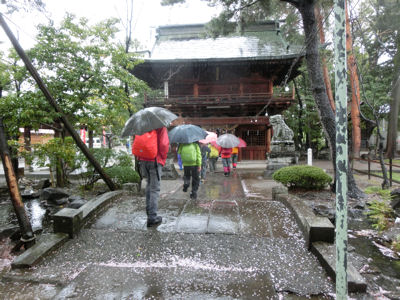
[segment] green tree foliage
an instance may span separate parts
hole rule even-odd
[[[121,185],[128,182],[140,182],[140,175],[135,171],[132,159],[130,155],[124,152],[105,148],[99,148],[97,149],[91,149],[94,156],[105,171],[116,184]],[[83,154],[79,153],[76,158],[75,163],[75,169],[81,169],[80,178],[85,188],[90,189],[93,187],[94,183],[100,179],[100,177],[95,170],[89,163],[85,156]]]
[[[400,74],[400,17],[399,2],[396,0],[373,0],[371,1],[361,1],[358,11],[353,11],[352,26],[354,35],[353,39],[355,48],[361,54],[357,57],[359,70],[362,77],[363,99],[371,103],[372,108],[369,109],[375,109],[382,117],[389,120],[388,134],[389,152],[393,150],[398,130],[400,129],[399,112],[399,100],[394,97],[390,99],[393,88]],[[368,110],[364,108],[362,113],[369,114]],[[382,113],[384,106],[386,111]],[[389,107],[391,112],[388,114]]]
[[[37,36],[38,43],[31,51],[35,63],[41,72],[45,82],[48,86],[54,97],[72,123],[86,125],[92,130],[96,130],[100,133],[103,125],[110,124],[111,119],[122,128],[125,112],[134,105],[133,97],[125,94],[121,83],[126,81],[137,83],[136,90],[144,86],[131,74],[127,70],[133,67],[133,55],[125,53],[123,45],[116,42],[114,38],[117,31],[117,20],[113,19],[106,20],[93,26],[88,26],[88,20],[84,19],[76,20],[74,15],[67,15],[59,28],[51,24],[39,26],[39,32]]]
[[[294,140],[296,149],[304,152],[306,149],[311,148],[316,152],[327,146],[321,126],[317,108],[313,97],[309,83],[308,73],[304,65],[300,69],[301,75],[295,79],[296,99],[296,104],[291,106],[284,112],[285,120],[294,133]]]
[[[391,198],[391,194],[390,190],[381,188],[377,186],[369,186],[365,191],[365,193],[379,197],[379,199],[375,199],[367,203],[368,205],[368,209],[365,214],[367,215],[372,224],[373,228],[380,231],[384,230],[388,228],[389,224],[393,222],[394,212],[390,205]]]
[[[88,20],[83,18],[78,20],[72,15],[67,14],[61,25],[56,26],[51,22],[47,25],[38,26],[37,44],[27,52],[50,92],[70,122],[75,125],[77,130],[82,124],[99,136],[104,130],[118,136],[130,112],[138,110],[134,96],[147,86],[135,78],[128,70],[132,69],[135,63],[140,63],[134,54],[126,53],[124,45],[118,42],[115,38],[117,20],[113,19],[105,20],[93,26],[88,26]],[[56,128],[59,121],[59,116],[49,104],[38,89],[35,83],[30,77],[21,61],[14,51],[10,51],[9,59],[0,65],[0,85],[1,91],[5,91],[0,103],[0,111],[4,117],[9,137],[19,138],[19,128],[26,127],[37,129],[44,124]],[[127,81],[130,85],[130,93],[125,92],[124,85]]]
[[[8,137],[19,137],[19,129],[28,126],[34,129],[38,129],[41,124],[52,123],[57,114],[50,110],[42,94],[36,91],[25,67],[21,65],[21,61],[14,50],[10,50],[8,57],[5,57],[0,65],[0,78],[1,90],[5,92],[1,94],[0,109],[0,113],[7,128]]]
[[[42,11],[45,9],[45,5],[43,1],[41,0],[2,0],[0,5],[5,5],[7,13],[12,13],[16,11],[23,10],[36,9],[34,10]]]
[[[55,170],[56,167],[63,170],[62,174],[65,176],[64,180],[66,181],[68,173],[74,168],[76,155],[76,147],[72,138],[68,137],[64,139],[60,138],[55,138],[50,140],[44,144],[37,144],[33,146],[33,153],[25,153],[25,159],[31,164],[34,159],[38,166],[47,167],[51,170]]]

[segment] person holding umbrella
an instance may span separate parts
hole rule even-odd
[[[192,191],[189,198],[197,199],[197,193],[200,181],[199,175],[202,164],[201,150],[198,141],[203,139],[207,136],[207,132],[198,126],[190,124],[184,124],[174,127],[169,133],[169,138],[172,143],[179,143],[178,152],[177,152],[181,157],[184,173],[183,179],[184,179],[183,191],[186,193],[190,185],[190,181],[192,181]]]
[[[221,146],[222,147],[220,153],[224,170],[224,175],[229,177],[230,173],[231,158],[232,152],[232,148],[238,146],[240,142],[238,138],[231,134],[227,133],[218,137],[217,142],[216,140],[217,145]]]
[[[230,166],[231,162],[232,148],[223,148],[222,146],[220,153],[225,176],[229,176],[230,174]]]
[[[209,147],[210,151],[209,156],[209,162],[210,172],[215,172],[216,170],[216,164],[219,156],[220,148],[215,142],[211,142],[213,143],[210,143],[208,147]]]
[[[179,145],[178,152],[181,156],[184,172],[183,180],[184,178],[183,192],[187,192],[190,185],[190,181],[192,181],[192,190],[189,198],[196,200],[197,198],[197,192],[199,187],[200,181],[199,175],[202,164],[202,159],[200,147],[198,142],[192,142],[194,143],[182,144]]]
[[[247,144],[243,139],[239,138],[239,142],[238,146],[232,148],[232,165],[233,169],[236,169],[238,157],[239,148],[242,148],[247,146]]]
[[[232,157],[231,155],[232,163],[232,168],[235,169],[236,169],[238,157],[238,153],[239,149],[238,147],[233,147],[232,150]]]
[[[147,227],[157,226],[162,223],[162,217],[157,215],[161,176],[162,168],[165,164],[169,147],[169,142],[168,133],[166,127],[178,117],[168,110],[158,107],[149,107],[139,111],[130,117],[126,123],[122,132],[122,137],[133,135],[135,136],[132,148],[132,153],[138,158],[140,170],[142,175],[147,178],[146,193],[146,203]]]

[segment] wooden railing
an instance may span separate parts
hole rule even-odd
[[[231,104],[242,103],[263,102],[267,102],[271,100],[274,102],[285,101],[289,101],[293,99],[292,92],[282,93],[277,94],[269,93],[265,93],[233,94],[201,95],[203,96],[183,95],[176,95],[167,97],[151,97],[145,94],[145,103],[148,105],[183,104],[199,104],[203,105],[212,104]]]
[[[362,170],[352,169],[361,173],[365,173],[368,174],[368,179],[370,179],[370,176],[379,177],[379,178],[383,178],[383,176],[377,174],[373,171],[371,169],[371,164],[378,164],[380,167],[380,161],[371,159],[368,156],[368,159],[357,158],[353,158],[353,160],[363,161],[368,163],[368,168],[366,172]],[[390,186],[392,186],[392,182],[400,183],[400,181],[393,179],[393,172],[398,173],[400,173],[400,165],[394,164],[393,164],[391,159],[390,158],[389,163],[384,163],[384,165],[389,166],[389,181]],[[392,169],[395,168],[395,170]]]

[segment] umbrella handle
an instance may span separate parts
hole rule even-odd
[[[141,170],[140,160],[135,157],[135,168],[139,175],[141,182],[143,179],[143,178]]]

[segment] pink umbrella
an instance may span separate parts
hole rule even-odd
[[[240,143],[239,144],[237,147],[246,147],[247,145],[247,144],[243,139],[239,138]]]
[[[217,138],[218,138],[216,133],[212,132],[206,131],[208,135],[207,135],[205,139],[199,140],[200,143],[207,144],[217,140]]]

